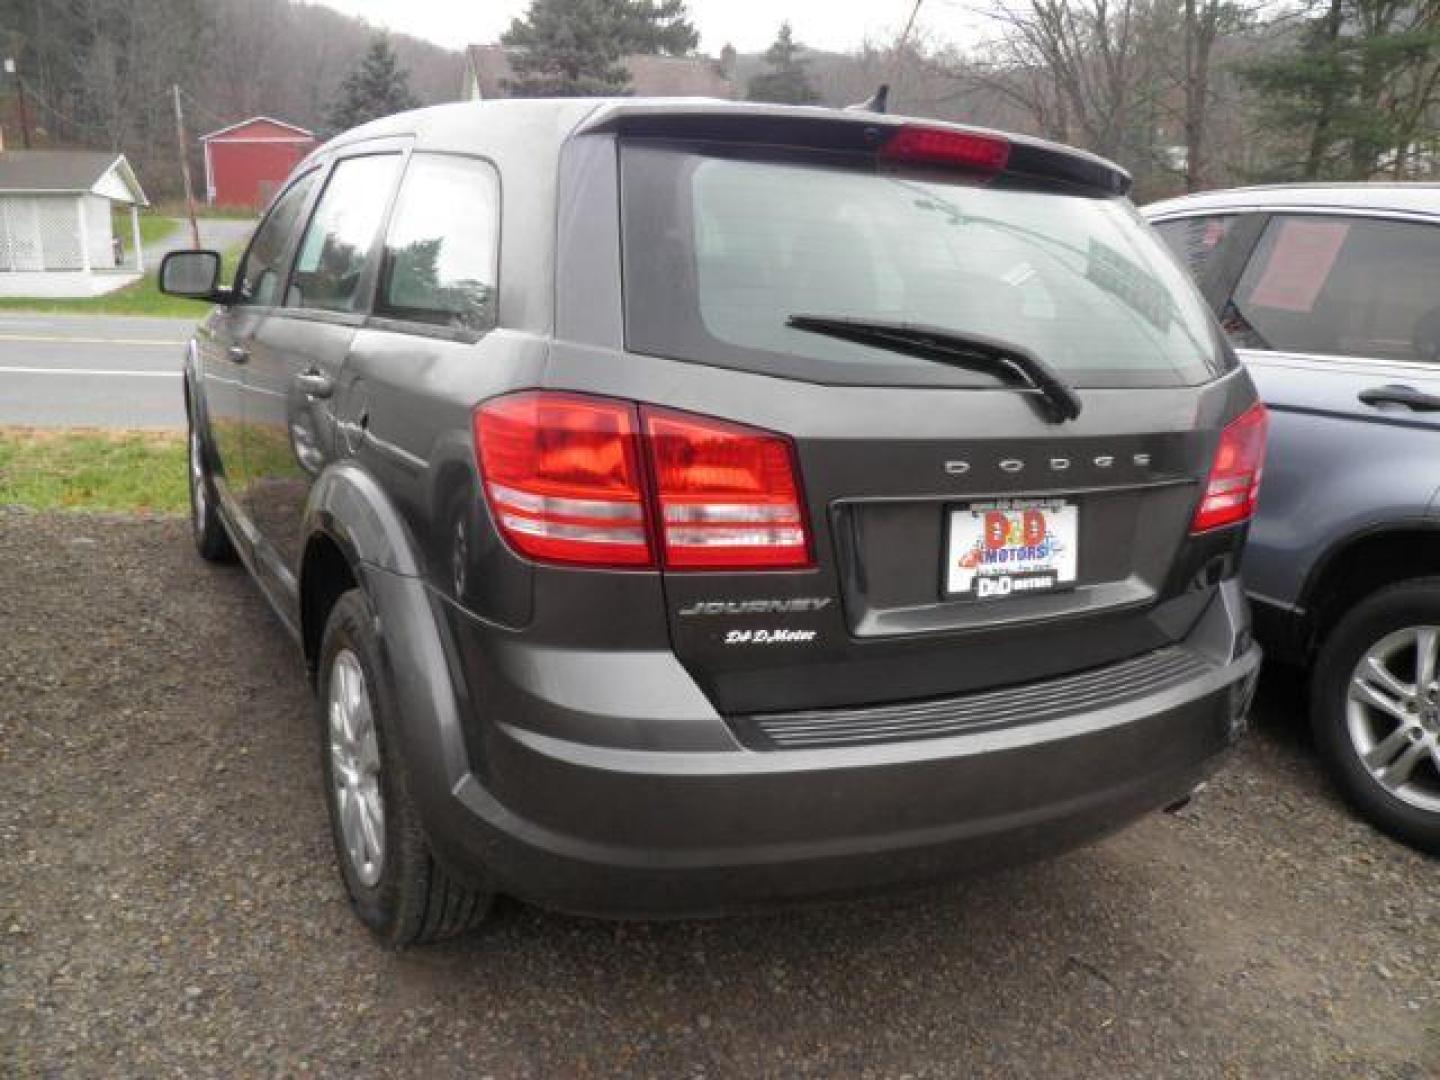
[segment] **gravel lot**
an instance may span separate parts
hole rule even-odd
[[[918,895],[709,923],[603,924],[504,905],[492,927],[463,941],[399,956],[380,951],[349,914],[331,861],[301,660],[241,570],[208,568],[192,555],[183,520],[0,514],[0,1074],[100,1075],[282,1073],[507,1076],[641,1075],[1014,1076],[1440,1076],[1440,891],[1437,864],[1357,824],[1328,792],[1298,723],[1300,694],[1292,679],[1269,677],[1247,746],[1185,813],[1151,818],[1107,842],[1056,861]]]

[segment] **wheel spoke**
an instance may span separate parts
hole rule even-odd
[[[377,793],[372,790],[362,793],[357,801],[360,806],[359,818],[366,848],[371,857],[369,861],[375,862],[383,848],[383,815]]]
[[[1410,734],[1411,726],[1402,723],[1364,755],[1364,763],[1373,770],[1383,770],[1393,762],[1412,742]]]
[[[337,783],[347,786],[354,783],[355,777],[355,769],[352,757],[344,748],[332,742],[331,747],[331,767],[333,777]]]
[[[1412,718],[1400,703],[1386,696],[1380,689],[1369,682],[1362,676],[1357,675],[1352,681],[1350,689],[1351,698],[1380,710],[1407,725]]]
[[[1395,760],[1390,766],[1378,774],[1383,785],[1392,790],[1406,784],[1419,761],[1428,755],[1428,747],[1422,742],[1413,742]]]
[[[1403,700],[1415,694],[1416,687],[1402,681],[1393,674],[1380,658],[1372,655],[1366,658],[1362,671],[1357,677],[1379,685],[1395,697]]]
[[[1435,681],[1436,663],[1437,629],[1433,627],[1422,627],[1417,631],[1416,642],[1416,690],[1420,693],[1425,693]]]
[[[346,790],[341,814],[342,830],[353,865],[357,871],[363,870],[366,862],[364,823],[364,813],[354,792]]]

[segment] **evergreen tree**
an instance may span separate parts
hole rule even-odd
[[[809,80],[806,61],[799,56],[802,46],[794,40],[791,26],[788,21],[781,24],[776,39],[763,55],[771,71],[754,76],[748,83],[747,96],[750,100],[786,104],[813,104],[821,99]]]
[[[1276,179],[1368,179],[1383,165],[1402,173],[1406,150],[1422,131],[1428,116],[1440,100],[1440,3],[1407,4],[1389,0],[1313,0],[1291,47],[1243,66],[1240,73],[1260,95],[1262,116],[1275,131],[1293,133],[1299,140],[1290,155],[1275,168]]]
[[[621,61],[624,56],[636,53],[682,55],[694,49],[699,37],[689,20],[684,0],[532,0],[524,19],[515,19],[500,40],[507,49],[515,77],[506,81],[506,92],[515,97],[600,96],[627,93],[629,76]]]
[[[327,116],[327,123],[332,131],[340,132],[371,120],[417,107],[419,103],[409,89],[408,72],[398,66],[398,61],[387,37],[381,33],[373,38],[360,66],[350,72],[342,82],[338,98],[333,102]]]

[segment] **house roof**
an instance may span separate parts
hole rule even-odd
[[[49,150],[0,150],[0,194],[97,194],[116,201],[148,206],[148,201],[125,156],[109,151]]]
[[[300,126],[270,117],[258,115],[226,126],[201,136],[200,141],[207,141],[233,134],[246,127],[264,125],[282,129],[292,133],[299,138],[314,139],[313,132]]]
[[[622,58],[621,62],[631,76],[629,90],[637,97],[710,97],[728,99],[736,97],[734,80],[723,70],[721,62],[707,56],[679,57],[642,54],[632,54]],[[505,96],[504,82],[513,76],[506,49],[496,44],[481,45],[473,44],[467,48],[467,78],[474,77],[481,97],[486,99]]]

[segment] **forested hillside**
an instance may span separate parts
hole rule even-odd
[[[35,145],[70,145],[122,150],[131,158],[151,196],[172,194],[178,184],[171,85],[181,85],[191,133],[198,135],[255,114],[270,115],[323,133],[326,115],[346,74],[359,63],[376,29],[324,6],[279,0],[0,0],[0,40],[17,60],[26,88],[28,119]],[[410,89],[423,104],[456,99],[463,71],[462,40],[449,50],[403,35],[392,35],[391,44],[409,75]],[[9,147],[21,144],[21,126],[13,79],[6,79],[0,117]]]

